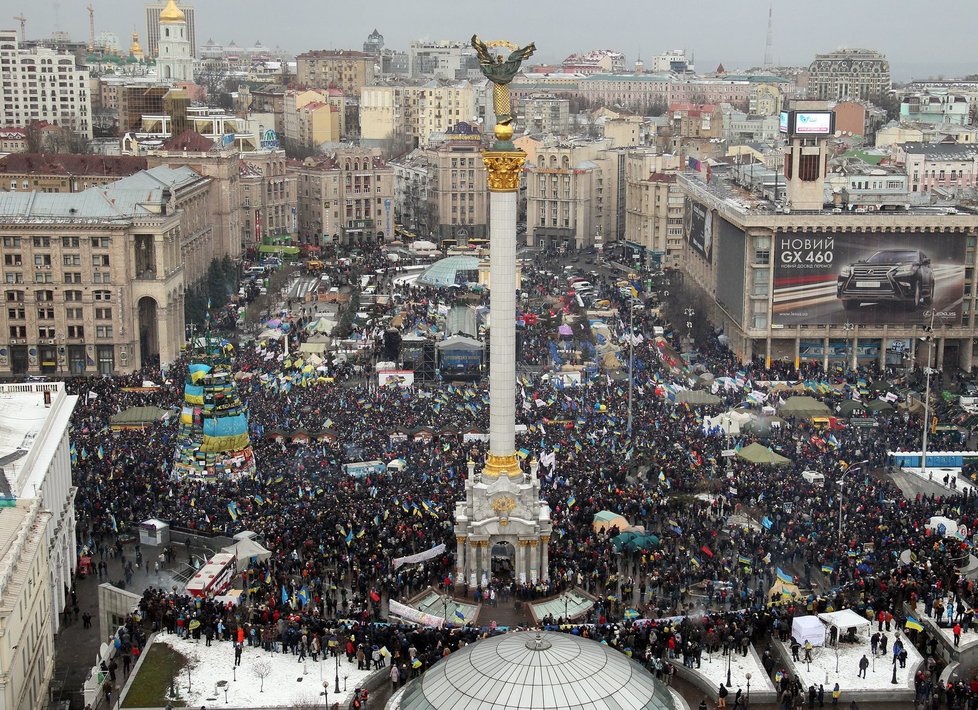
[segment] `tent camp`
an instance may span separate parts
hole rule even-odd
[[[624,531],[631,526],[627,519],[620,514],[605,510],[595,514],[593,521],[593,529],[597,532],[603,532],[613,527],[617,527],[619,531]]]
[[[828,406],[812,397],[808,396],[791,396],[781,406],[778,411],[779,415],[785,418],[794,418],[799,419],[817,417],[825,417],[830,416],[831,412]]]
[[[770,449],[760,444],[755,442],[739,450],[736,455],[741,458],[755,464],[780,465],[784,465],[790,463],[789,459],[774,452]]]
[[[814,616],[802,616],[800,617],[795,617],[792,622],[791,637],[801,645],[804,646],[806,641],[811,643],[813,647],[819,647],[824,646],[825,640],[825,627],[818,617]]]
[[[721,403],[721,398],[708,392],[701,390],[682,390],[676,396],[676,402],[689,404],[691,406],[696,406],[715,405]]]
[[[818,618],[827,625],[836,627],[839,631],[839,637],[842,638],[843,632],[849,629],[856,629],[867,626],[871,626],[871,621],[858,613],[850,609],[844,609],[836,611],[818,614]]]
[[[726,434],[736,435],[740,434],[744,425],[751,421],[752,417],[749,413],[732,410],[714,417],[704,417],[704,427],[708,430],[718,427]]]
[[[117,431],[129,429],[142,429],[164,418],[169,412],[169,410],[153,406],[140,406],[138,407],[131,407],[115,415],[110,418],[110,427],[113,431]]]

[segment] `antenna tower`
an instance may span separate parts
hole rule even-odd
[[[90,2],[86,8],[89,15],[90,34],[89,51],[95,51],[95,9],[93,3]]]
[[[769,14],[765,48],[763,66],[766,68],[773,66],[773,42],[774,38],[773,31],[773,0],[771,0],[769,7]]]

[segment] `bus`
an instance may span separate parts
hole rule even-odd
[[[187,584],[187,593],[195,597],[206,598],[210,596],[219,596],[225,594],[232,586],[236,572],[236,556],[232,553],[221,552],[214,555],[190,580]]]
[[[490,239],[474,238],[469,238],[468,241],[468,245],[475,248],[480,249],[489,249]]]

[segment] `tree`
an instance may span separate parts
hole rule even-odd
[[[271,664],[267,660],[261,659],[253,663],[252,667],[254,675],[260,679],[260,692],[263,692],[263,687],[264,679],[270,675],[272,670]]]

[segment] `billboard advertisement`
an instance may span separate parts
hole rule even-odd
[[[709,261],[712,260],[713,238],[712,215],[705,205],[690,200],[687,204],[686,217],[686,224],[687,238],[690,245],[698,254]]]
[[[743,322],[744,310],[746,246],[745,232],[723,218],[717,217],[717,239],[718,263],[722,267],[718,269],[716,295],[717,302],[738,322]]]
[[[795,128],[794,133],[797,135],[830,135],[833,129],[832,122],[833,114],[830,112],[804,112],[800,111],[795,113]]]
[[[932,316],[935,324],[956,325],[961,321],[965,274],[965,238],[961,234],[887,231],[857,232],[831,233],[784,232],[775,238],[775,256],[772,322],[776,325],[821,324],[929,324]]]
[[[789,129],[790,121],[790,112],[786,111],[781,111],[779,115],[779,131],[782,133],[788,133]]]

